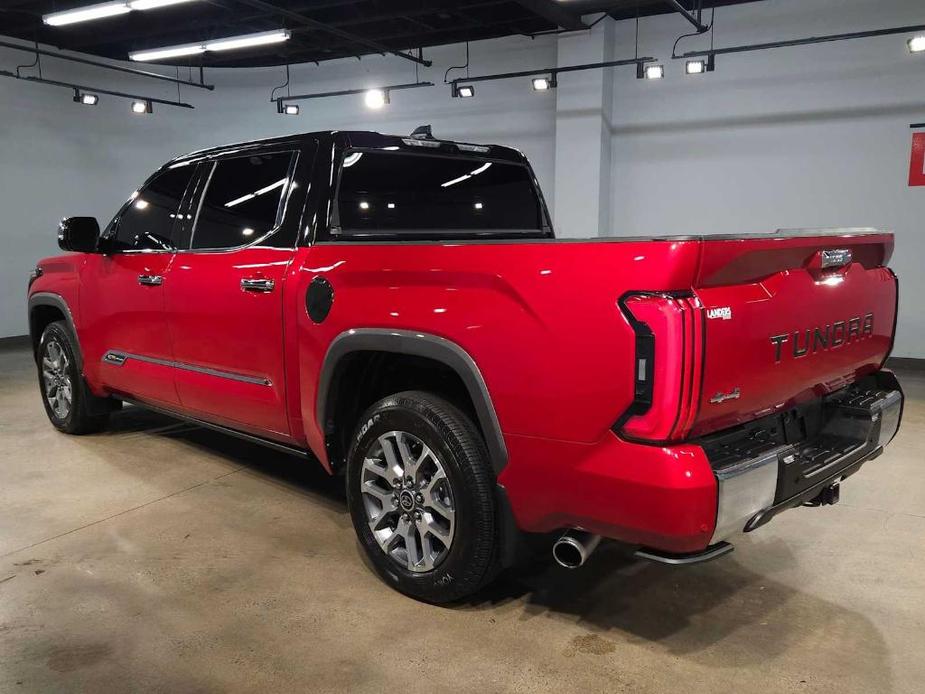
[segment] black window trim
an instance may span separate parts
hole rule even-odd
[[[382,240],[423,241],[442,238],[449,240],[483,239],[496,239],[502,236],[533,238],[550,238],[554,235],[551,222],[542,192],[534,172],[528,162],[518,162],[502,158],[472,154],[456,154],[445,152],[415,151],[407,149],[386,149],[377,147],[347,146],[340,149],[335,165],[337,169],[332,206],[328,228],[328,240],[334,242],[341,241],[362,243],[372,239]],[[392,230],[388,232],[370,232],[343,230],[340,225],[339,212],[340,192],[345,158],[354,152],[427,157],[478,162],[489,162],[522,167],[526,170],[540,208],[542,227],[538,229],[424,229]]]
[[[129,197],[121,206],[100,235],[102,239],[111,240],[118,232],[124,213],[154,180],[171,170],[189,165],[193,167],[193,172],[180,198],[178,210],[184,209],[188,204],[187,198],[191,192],[191,186],[198,180],[200,173],[197,169],[200,161],[190,161],[162,166],[149,176]],[[104,251],[107,255],[126,254],[177,253],[180,249],[178,234],[179,214],[171,228],[170,236],[171,242],[176,241],[174,249],[116,249],[108,248]]]
[[[239,251],[260,244],[278,232],[284,223],[291,196],[294,191],[293,182],[301,154],[301,148],[287,146],[276,148],[243,150],[239,149],[211,155],[195,162],[212,167],[207,172],[203,171],[198,175],[205,180],[194,201],[196,211],[189,230],[188,238],[184,239],[183,247],[178,249],[181,253],[225,253]],[[194,248],[192,246],[203,202],[216,167],[222,161],[253,156],[266,156],[276,154],[290,154],[290,161],[287,173],[287,182],[281,194],[274,226],[261,236],[247,243],[232,247]]]

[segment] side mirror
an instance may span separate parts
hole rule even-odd
[[[97,220],[92,217],[70,217],[62,220],[59,225],[58,234],[58,243],[60,248],[66,251],[89,253],[98,252],[98,247],[100,232]]]

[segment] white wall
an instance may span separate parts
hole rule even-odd
[[[632,68],[611,69],[613,104],[600,104],[611,129],[610,211],[611,226],[559,225],[563,235],[646,235],[757,232],[789,227],[880,226],[897,231],[897,250],[892,263],[903,283],[896,355],[925,357],[925,314],[918,305],[925,292],[925,275],[918,267],[925,258],[925,238],[919,224],[925,212],[925,188],[907,188],[910,122],[925,121],[925,56],[909,56],[904,35],[719,57],[715,74],[683,77],[683,61],[668,61],[674,39],[690,27],[675,14],[642,19],[640,54],[664,58],[666,78],[660,82],[638,81]],[[0,336],[25,333],[24,279],[38,257],[56,252],[54,227],[62,216],[87,213],[106,221],[121,201],[157,166],[176,154],[204,146],[294,132],[334,128],[402,133],[429,122],[439,137],[516,145],[530,157],[552,207],[556,178],[587,177],[589,187],[603,180],[603,173],[575,166],[556,172],[558,121],[556,93],[533,94],[527,79],[478,83],[476,99],[452,99],[442,81],[445,68],[464,62],[463,46],[426,50],[435,66],[419,73],[438,87],[393,93],[392,104],[383,112],[366,111],[359,96],[303,102],[300,117],[280,117],[268,101],[270,88],[283,80],[281,68],[206,72],[216,92],[183,89],[183,98],[197,105],[195,112],[156,106],[153,116],[132,116],[125,101],[104,97],[94,109],[73,104],[65,90],[0,78]],[[721,46],[925,22],[925,7],[916,0],[778,0],[718,9],[716,45]],[[293,93],[414,81],[414,65],[397,58],[368,57],[293,68]],[[563,51],[553,36],[535,40],[516,37],[472,44],[472,74],[553,66]],[[47,60],[45,75],[166,97],[176,95],[170,86]],[[617,59],[633,55],[632,21],[614,26],[615,45],[606,51]],[[14,67],[27,54],[0,50],[0,70]],[[681,51],[707,46],[703,37],[681,42]],[[560,90],[581,74],[560,74]],[[600,141],[599,129],[590,128],[587,137]]]
[[[900,314],[895,356],[925,357],[925,271],[925,187],[907,187],[912,123],[925,121],[925,56],[911,56],[906,49],[906,36],[900,35],[718,57],[714,74],[683,76],[683,60],[665,60],[666,76],[661,82],[640,81],[628,70],[614,71],[612,210],[611,235],[638,235],[762,232],[780,228],[862,226],[880,227],[896,231],[896,250],[891,264],[901,279]],[[717,9],[716,47],[925,23],[925,5],[915,0],[778,0]],[[640,54],[668,58],[675,38],[690,28],[679,17],[663,16],[642,21]],[[701,37],[681,41],[679,52],[708,48],[709,40]],[[632,22],[619,25],[616,40],[632,46]]]

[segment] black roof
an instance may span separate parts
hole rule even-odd
[[[507,146],[491,144],[464,143],[438,138],[417,139],[409,135],[391,135],[370,131],[348,131],[324,130],[226,144],[194,151],[174,158],[169,164],[179,163],[188,160],[224,154],[237,149],[246,150],[256,146],[262,148],[275,145],[298,145],[307,141],[327,140],[332,141],[341,137],[344,145],[348,147],[379,149],[389,148],[420,153],[441,153],[459,156],[487,157],[517,163],[526,163],[526,158],[519,150]],[[434,144],[430,146],[412,143],[426,141]],[[479,151],[485,147],[487,151]]]

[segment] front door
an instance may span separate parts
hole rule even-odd
[[[296,156],[291,150],[233,155],[205,164],[204,185],[185,244],[174,260],[169,284],[165,284],[166,302],[176,370],[175,377],[181,405],[189,414],[266,436],[285,439],[289,435],[283,355],[283,282],[294,253],[294,243],[280,241]]]
[[[167,170],[155,176],[129,200],[104,233],[102,242],[107,253],[90,255],[83,269],[80,296],[83,347],[85,351],[85,368],[98,369],[100,383],[112,391],[156,404],[175,406],[179,403],[174,383],[173,359],[165,312],[165,290],[175,256],[177,220],[182,200],[196,167],[188,166]]]

